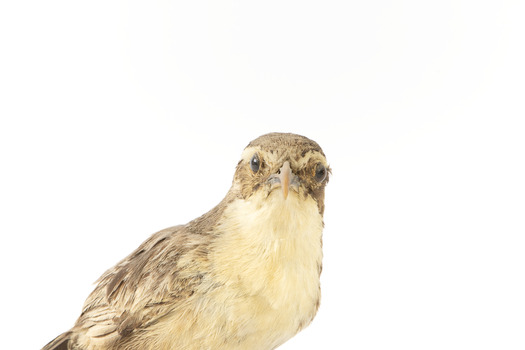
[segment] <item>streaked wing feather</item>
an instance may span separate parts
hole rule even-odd
[[[206,264],[207,257],[205,236],[191,233],[185,226],[177,226],[160,231],[153,235],[131,254],[101,276],[95,289],[87,299],[82,313],[73,329],[78,335],[77,343],[94,345],[109,344],[122,341],[136,330],[146,328],[174,310],[195,292],[203,277],[202,271]]]

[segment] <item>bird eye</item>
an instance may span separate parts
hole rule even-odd
[[[327,172],[326,168],[322,163],[318,163],[316,166],[315,171],[315,179],[317,182],[321,182],[326,178]]]
[[[260,168],[261,162],[260,162],[258,154],[254,154],[250,162],[250,166],[253,172],[256,173],[257,173]]]

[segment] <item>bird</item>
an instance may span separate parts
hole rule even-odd
[[[256,138],[246,146],[236,167],[231,187],[222,201],[208,212],[186,224],[170,227],[153,234],[134,251],[101,276],[85,302],[81,313],[73,327],[44,346],[42,350],[149,350],[238,349],[269,350],[277,348],[311,323],[320,306],[320,277],[322,269],[322,242],[325,187],[332,172],[321,148],[316,142],[304,136],[290,133],[269,133]]]

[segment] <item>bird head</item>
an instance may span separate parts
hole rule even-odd
[[[253,195],[262,194],[264,199],[273,196],[279,196],[284,201],[290,200],[289,197],[295,197],[305,199],[309,196],[316,201],[321,216],[324,210],[324,189],[329,179],[330,169],[323,151],[317,143],[303,136],[286,133],[271,133],[259,137],[248,144],[244,150],[237,166],[233,182],[233,187],[242,198],[249,200]]]

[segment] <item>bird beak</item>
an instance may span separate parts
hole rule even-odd
[[[286,200],[288,195],[290,183],[290,179],[292,175],[292,173],[289,162],[287,161],[286,160],[280,170],[278,177],[280,180],[281,185],[284,198]]]
[[[297,191],[299,190],[300,181],[298,177],[292,172],[289,161],[285,161],[279,171],[279,172],[270,176],[267,182],[269,183],[272,189],[280,184],[285,201],[288,196],[290,188],[291,188]]]

